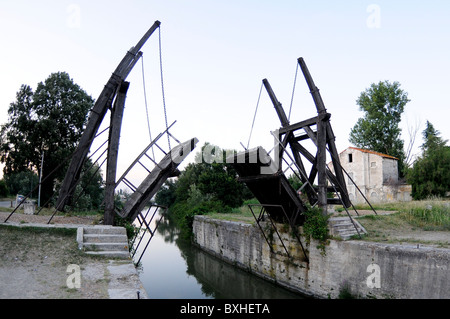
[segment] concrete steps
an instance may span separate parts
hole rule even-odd
[[[344,239],[342,240],[347,240],[354,236],[358,236],[358,231],[362,235],[367,232],[361,224],[354,218],[353,219],[354,225],[349,217],[335,217],[329,219],[329,225],[330,235]],[[358,230],[355,229],[355,224]]]
[[[99,226],[78,227],[77,239],[80,249],[83,249],[87,254],[110,257],[127,259],[130,258],[128,243],[125,227],[102,226],[98,225]]]

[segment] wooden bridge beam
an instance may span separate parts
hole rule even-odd
[[[111,106],[118,89],[121,84],[127,77],[136,63],[142,55],[139,51],[156,29],[160,27],[160,22],[156,21],[143,37],[139,41],[136,46],[131,48],[126,54],[113,73],[102,91],[90,113],[88,122],[79,143],[77,148],[74,153],[62,184],[56,206],[56,210],[63,211],[66,204],[69,200],[73,193],[76,185],[78,183],[83,165],[86,159],[93,141],[107,111]]]
[[[107,225],[113,225],[114,223],[115,210],[114,199],[116,184],[116,175],[119,144],[121,128],[126,96],[129,86],[129,82],[123,81],[118,91],[118,92],[111,115],[111,122],[109,132],[106,176],[105,201],[104,224]]]

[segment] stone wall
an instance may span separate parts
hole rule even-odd
[[[318,243],[313,240],[307,248],[308,263],[300,246],[285,226],[277,226],[286,248],[284,248],[276,233],[272,231],[268,225],[262,225],[273,249],[273,253],[258,227],[249,224],[211,219],[204,216],[196,216],[193,223],[194,242],[204,250],[228,262],[287,288],[316,298],[336,298],[344,288],[353,295],[362,298],[450,298],[450,272],[449,268],[450,250],[425,247],[373,243],[361,241],[341,241],[331,240],[324,251],[317,247]]]

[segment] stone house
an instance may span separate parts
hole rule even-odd
[[[339,154],[340,160],[342,166],[351,178],[351,179],[344,173],[350,200],[355,204],[361,204],[366,202],[364,198],[358,190],[357,186],[370,203],[376,203],[400,201],[411,201],[411,186],[399,180],[398,171],[398,159],[392,156],[368,150],[353,147],[349,147]],[[333,171],[332,165],[328,164],[329,168]]]

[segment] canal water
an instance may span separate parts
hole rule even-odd
[[[290,299],[297,298],[302,300],[303,297],[222,261],[217,258],[206,253],[180,236],[180,232],[174,224],[167,218],[163,218],[160,223],[153,237],[144,252],[144,250],[150,236],[149,232],[146,232],[134,256],[135,263],[143,252],[138,271],[141,281],[150,299]],[[152,230],[158,217],[155,217],[151,224]]]

